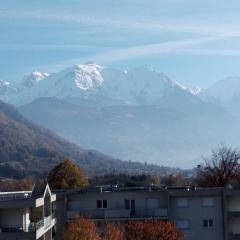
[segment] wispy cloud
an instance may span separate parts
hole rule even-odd
[[[95,46],[84,45],[78,44],[80,45],[74,44],[34,44],[23,43],[19,44],[1,44],[0,46],[0,50],[19,51],[46,51],[44,50],[53,51],[63,51],[67,50],[74,51],[81,51],[81,50],[93,52],[94,51],[106,51],[112,48],[107,47],[103,47]]]
[[[240,49],[211,49],[198,48],[194,49],[181,49],[176,51],[179,53],[181,53],[191,55],[211,56],[240,56]]]
[[[120,20],[109,14],[109,16],[99,14],[97,15],[82,13],[77,14],[57,12],[48,10],[43,12],[38,10],[26,11],[0,10],[0,18],[22,18],[41,19],[58,21],[65,22],[71,22],[92,25],[107,27],[124,28],[122,29],[138,30],[152,32],[171,32],[190,33],[204,35],[215,35],[229,37],[235,37],[240,36],[240,30],[238,24],[231,24],[226,23],[224,24],[215,22],[194,20],[192,19],[185,19],[183,20],[179,18],[171,18],[171,20],[165,18],[152,21],[148,19],[124,18]]]
[[[183,40],[171,41],[155,44],[144,45],[133,47],[124,48],[108,51],[102,52],[102,53],[81,58],[77,58],[65,61],[58,62],[51,66],[46,66],[54,69],[59,68],[66,66],[71,65],[82,63],[89,61],[94,61],[98,63],[104,64],[108,64],[119,61],[140,58],[155,55],[159,55],[169,53],[177,53],[183,51],[182,49],[186,49],[206,43],[215,42],[220,37],[215,37],[209,36],[211,37],[201,37]],[[40,67],[43,68],[43,66]]]

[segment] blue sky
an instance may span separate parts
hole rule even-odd
[[[140,65],[148,65],[160,72],[164,72],[172,78],[180,81],[190,86],[196,85],[206,87],[223,78],[230,76],[240,76],[240,1],[236,0],[123,0],[43,0],[39,1],[31,0],[0,0],[0,79],[14,81],[20,80],[23,75],[35,70],[51,72],[76,64],[93,61],[103,65],[122,69],[136,67]]]

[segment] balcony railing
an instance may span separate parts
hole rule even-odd
[[[27,199],[31,197],[31,191],[23,191],[21,192],[1,192],[0,195],[0,201],[14,200],[16,199],[20,200],[18,199]]]
[[[146,209],[145,211],[139,212],[138,210],[122,209],[110,209],[86,211],[72,210],[67,211],[67,217],[69,220],[72,219],[78,215],[89,217],[93,219],[146,219],[150,218],[167,219],[168,217],[168,209],[166,208],[159,208],[155,209]]]
[[[55,218],[55,214],[53,212],[53,214],[49,216],[44,218],[44,219],[37,222],[33,222],[29,224],[24,224],[20,226],[15,226],[1,227],[0,225],[0,232],[33,232],[43,227],[46,229],[50,226],[51,226],[52,220],[53,219]]]

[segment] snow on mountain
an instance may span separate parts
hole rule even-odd
[[[27,75],[25,75],[22,82],[23,82],[23,86],[26,87],[31,87],[35,84],[42,80],[46,77],[50,75],[47,73],[43,73],[36,71],[32,72],[31,74]]]
[[[189,92],[193,94],[194,95],[198,95],[204,90],[200,87],[196,86],[197,87],[193,87],[187,88]]]
[[[10,85],[10,83],[6,81],[2,80],[0,80],[0,88],[2,88]]]
[[[115,70],[107,68],[103,69],[102,74],[104,77],[104,83],[100,93],[104,92],[105,96],[111,99],[115,99],[124,101],[129,104],[150,104],[163,97],[170,92],[186,92],[188,95],[193,93],[186,87],[176,81],[171,80],[167,75],[155,71],[146,66],[142,66],[137,68],[126,71]]]
[[[0,80],[0,97],[1,95],[3,100],[7,100],[7,97],[5,96],[8,89],[9,89],[10,85],[10,83],[6,81],[2,80]]]
[[[47,97],[54,97],[60,99],[65,99],[92,100],[96,102],[102,101],[108,105],[114,104],[149,104],[153,103],[164,96],[167,92],[185,92],[191,95],[196,95],[196,92],[171,79],[162,73],[159,73],[151,69],[146,66],[140,67],[126,71],[112,69],[100,66],[94,63],[88,63],[80,65],[76,65],[51,74],[36,72],[24,77],[21,83],[17,86],[8,95],[9,101],[14,104],[23,104],[28,103],[38,98]]]
[[[219,81],[213,85],[202,92],[202,96],[206,98],[214,98],[224,103],[225,102],[229,102],[236,98],[240,97],[240,77],[230,77],[223,80]]]

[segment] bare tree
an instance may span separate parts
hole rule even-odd
[[[212,151],[210,157],[204,159],[204,164],[199,166],[198,165],[198,170],[197,181],[200,186],[209,187],[223,187],[232,182],[233,181],[240,181],[240,165],[239,163],[240,159],[240,155],[239,151],[230,147],[222,146]]]

